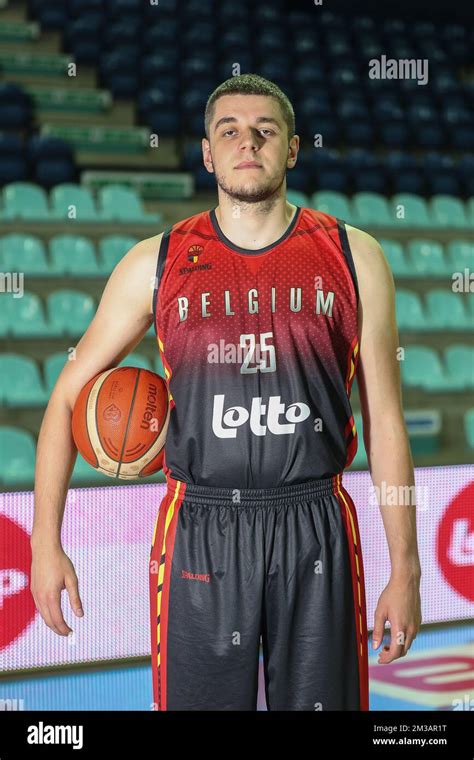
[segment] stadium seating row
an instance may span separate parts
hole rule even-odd
[[[48,249],[38,236],[13,233],[0,238],[0,270],[6,272],[23,272],[25,276],[53,278],[65,276],[88,277],[101,277],[108,276],[127,251],[137,243],[139,239],[126,235],[110,235],[102,237],[99,242],[97,254],[94,242],[90,238],[80,235],[57,235],[50,239]]]
[[[449,346],[445,349],[442,356],[434,349],[421,345],[405,346],[403,359],[400,363],[403,384],[408,388],[418,388],[428,392],[460,392],[474,390],[474,348],[467,344],[457,343]],[[0,399],[7,408],[38,407],[46,405],[59,374],[68,359],[63,352],[57,352],[45,357],[41,371],[35,359],[16,353],[0,353]],[[153,364],[141,353],[132,353],[121,362],[120,366],[135,366],[154,371],[163,376],[164,372],[158,351]]]
[[[109,275],[128,249],[138,242],[138,238],[122,235],[108,235],[99,240],[97,253],[94,241],[84,235],[62,234],[53,236],[49,241],[48,250],[42,239],[34,235],[12,233],[0,237],[0,270],[7,272],[23,272],[26,276],[54,278],[68,275],[82,277],[103,277]],[[460,238],[451,240],[446,246],[434,240],[426,238],[413,238],[404,245],[397,240],[379,238],[394,276],[413,278],[449,278],[455,273],[463,273],[465,268],[474,271],[474,242]]]
[[[73,183],[62,183],[52,188],[49,195],[41,186],[28,182],[12,182],[3,187],[0,210],[0,220],[7,221],[20,219],[50,222],[78,222],[151,223],[160,223],[163,216],[159,213],[149,214],[143,209],[142,200],[133,188],[111,184],[99,189],[97,203],[87,189]]]
[[[94,315],[97,307],[96,300],[89,294],[78,290],[65,288],[53,291],[46,298],[46,309],[39,295],[25,290],[20,297],[14,292],[1,295],[2,307],[0,311],[0,336],[6,337],[25,338],[35,337],[40,338],[67,336],[79,336],[86,330]],[[464,331],[472,330],[474,326],[474,299],[446,288],[435,288],[426,291],[423,301],[419,294],[414,291],[399,288],[396,292],[396,304],[398,325],[401,330],[418,331]],[[151,326],[147,335],[154,335],[153,330]]]
[[[0,459],[0,484],[13,488],[22,485],[29,487],[33,487],[35,469],[36,453],[36,439],[29,431],[13,425],[0,425],[0,451],[2,455]],[[76,460],[72,475],[71,482],[73,486],[78,486],[83,483],[109,486],[115,484],[113,479],[96,471],[78,454]],[[165,482],[164,473],[161,471],[155,475],[147,478],[145,482]],[[123,480],[118,482],[123,485]]]
[[[447,195],[436,195],[428,201],[421,197],[410,193],[397,194],[389,198],[378,193],[366,192],[357,193],[350,197],[336,191],[319,191],[310,195],[290,189],[288,196],[290,202],[330,213],[352,224],[387,227],[399,229],[408,227],[438,229],[471,230],[474,223],[474,197],[465,202],[460,199]],[[141,198],[132,188],[111,184],[99,190],[98,205],[87,188],[71,183],[65,183],[52,188],[49,197],[45,190],[34,183],[20,182],[7,184],[3,190],[0,208],[0,219],[6,221],[18,219],[42,221],[101,222],[129,222],[160,223],[163,215],[146,213],[143,209]]]
[[[36,453],[36,441],[34,436],[28,431],[13,425],[0,425],[0,450],[3,454],[0,458],[0,484],[13,488],[19,485],[32,484],[34,480]],[[78,454],[72,475],[71,482],[74,487],[84,483],[94,483],[108,485],[112,483],[110,478],[97,472]],[[350,469],[367,469],[367,456],[362,435],[362,416],[358,412],[354,417],[358,435],[358,449]],[[467,409],[463,416],[464,434],[469,449],[474,451],[474,407]],[[164,483],[164,476],[162,470],[153,480]]]
[[[47,403],[60,372],[67,360],[64,352],[57,352],[46,357],[43,363],[44,381],[36,362],[29,357],[14,353],[0,353],[0,398],[5,405],[11,408],[26,407],[41,407]],[[118,366],[134,366],[154,371],[164,377],[164,372],[159,353],[157,352],[153,367],[146,357],[138,353],[130,353]]]

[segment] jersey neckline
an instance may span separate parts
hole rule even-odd
[[[221,242],[234,251],[238,253],[249,255],[256,255],[264,253],[276,247],[289,237],[295,226],[300,216],[302,208],[296,204],[296,210],[287,228],[279,239],[272,243],[262,248],[256,249],[247,249],[234,244],[223,232],[219,225],[215,212],[216,206],[209,211],[209,217],[212,225]]]

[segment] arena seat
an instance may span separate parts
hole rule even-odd
[[[61,334],[75,337],[83,334],[94,316],[96,307],[94,300],[91,295],[75,290],[65,289],[55,291],[48,296],[47,301],[47,308],[49,319],[49,323]]]
[[[36,442],[32,434],[25,430],[9,425],[2,425],[0,428],[0,448],[2,455],[0,458],[0,480],[4,485],[13,487],[19,484],[30,483],[33,481],[35,471],[36,449]]]
[[[0,353],[0,391],[4,404],[8,407],[42,406],[47,402],[48,396],[35,361],[29,357],[13,353]]]

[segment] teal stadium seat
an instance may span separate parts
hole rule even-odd
[[[166,379],[163,364],[162,362],[160,353],[158,352],[155,358],[154,365],[154,371],[158,374],[165,379]]]
[[[74,290],[64,289],[53,292],[49,295],[47,301],[47,306],[50,324],[62,335],[66,335],[76,337],[82,335],[86,330],[93,318],[96,310],[94,299],[89,294]]]
[[[45,385],[49,394],[51,393],[62,369],[68,360],[68,355],[64,352],[57,352],[47,357],[44,361],[44,367]],[[132,366],[154,371],[154,369],[149,359],[145,356],[139,353],[132,352],[120,362],[119,366]]]
[[[368,460],[363,437],[363,430],[362,415],[359,411],[354,414],[354,419],[357,431],[358,441],[358,446],[356,454],[351,464],[349,469],[359,470],[368,469]]]
[[[130,249],[140,241],[136,238],[124,235],[111,235],[101,238],[99,245],[99,253],[98,264],[100,273],[105,276],[110,275],[114,268]]]
[[[396,308],[397,324],[400,330],[417,331],[429,329],[422,304],[418,294],[413,291],[397,288],[395,294]]]
[[[44,244],[40,239],[33,235],[12,233],[3,236],[0,241],[3,271],[10,271],[23,272],[25,276],[38,277],[49,276],[49,267]]]
[[[127,366],[136,367],[153,371],[153,368],[151,364],[149,359],[144,355],[137,353],[132,352],[123,359],[118,366]]]
[[[6,302],[11,296],[4,294],[0,294],[0,337],[6,337],[10,331],[10,322],[9,315],[5,307]],[[1,268],[1,263],[0,266],[0,271],[4,271]]]
[[[432,228],[432,223],[431,214],[425,199],[415,194],[409,193],[399,193],[392,196],[390,203],[392,210],[393,219],[396,220],[396,226],[427,228]]]
[[[100,275],[100,271],[95,252],[94,245],[90,239],[84,236],[65,234],[53,236],[50,241],[49,248],[52,268],[57,275],[61,274],[65,274],[78,277],[96,277]]]
[[[97,485],[101,484],[105,486],[113,485],[114,481],[112,478],[98,471],[85,461],[82,456],[78,452],[70,481],[73,486],[79,486],[84,483],[93,483]],[[123,481],[119,481],[119,483],[123,483]]]
[[[46,191],[41,187],[33,183],[27,182],[14,182],[5,186],[3,192],[3,203],[2,220],[18,219],[42,221],[49,221],[49,214],[48,197]]]
[[[345,195],[336,191],[319,191],[312,194],[310,198],[309,205],[312,209],[317,209],[323,212],[349,222],[353,215],[349,201]]]
[[[379,242],[383,250],[392,272],[395,277],[408,277],[412,275],[411,268],[403,247],[398,241],[384,238],[379,238]]]
[[[448,264],[451,272],[458,271],[463,272],[464,268],[468,268],[472,273],[474,270],[474,243],[467,240],[457,239],[459,240],[452,240],[447,246],[447,254]]]
[[[385,226],[392,227],[396,226],[396,221],[386,197],[380,194],[372,192],[358,192],[353,195],[352,200],[352,204],[356,220],[355,225],[363,226],[367,225],[372,226]]]
[[[458,386],[453,386],[445,372],[438,353],[430,347],[419,345],[406,346],[404,359],[400,361],[401,369],[401,373],[403,384],[408,387],[422,389],[426,391],[437,392],[449,391],[458,389]]]
[[[47,402],[48,396],[45,389],[37,366],[34,360],[29,357],[13,353],[0,353],[0,392],[3,402],[6,406],[15,408],[22,407],[35,407],[42,406]]]
[[[470,228],[474,228],[474,197],[470,197],[468,201],[466,201],[465,210],[466,208],[466,214]]]
[[[143,208],[141,199],[135,190],[125,186],[115,185],[109,185],[100,189],[99,193],[100,205],[103,219],[111,221],[145,223],[162,222],[162,214],[148,214]]]
[[[458,378],[462,388],[467,390],[474,389],[474,347],[464,344],[453,344],[445,349],[444,354],[445,365],[451,378]]]
[[[466,411],[464,418],[464,424],[465,430],[466,440],[470,449],[474,451],[474,406]]]
[[[33,435],[27,431],[13,426],[3,425],[0,428],[0,481],[7,486],[14,486],[25,483],[32,483],[34,479],[36,451],[36,444]]]
[[[454,228],[465,229],[470,226],[463,201],[452,196],[446,195],[436,195],[431,198],[431,203],[430,203],[434,227],[451,229]]]
[[[304,193],[300,191],[294,189],[288,188],[287,191],[287,200],[291,203],[300,207],[308,207],[309,203],[308,196]]]
[[[427,318],[432,329],[451,330],[463,330],[472,328],[472,322],[467,311],[464,306],[461,294],[455,293],[450,290],[444,289],[432,289],[426,293],[425,300],[425,307]]]
[[[0,311],[4,311],[4,315],[8,321],[8,334],[18,337],[26,338],[35,337],[39,338],[54,337],[60,335],[54,325],[49,324],[46,318],[42,301],[38,295],[25,291],[22,297],[18,298],[9,293],[2,296],[2,307]]]
[[[67,221],[71,220],[81,222],[91,222],[100,221],[101,217],[96,209],[93,197],[89,189],[80,185],[73,183],[62,183],[52,188],[50,192],[51,215],[54,219]],[[74,215],[70,216],[73,209]]]
[[[434,277],[444,277],[452,273],[445,258],[443,247],[441,244],[435,241],[426,239],[413,239],[409,241],[407,248],[409,256],[409,265],[414,276],[421,277],[431,276]]]

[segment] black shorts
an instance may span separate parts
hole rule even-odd
[[[262,636],[267,710],[368,710],[367,627],[363,565],[356,509],[339,476],[272,489],[235,489],[200,486],[168,478],[154,528],[149,571],[153,697],[155,710],[256,710],[260,640]]]

